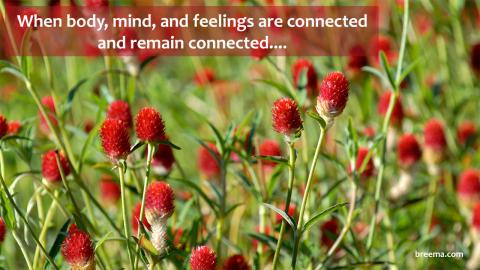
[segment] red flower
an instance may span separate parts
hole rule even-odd
[[[140,217],[141,206],[141,202],[138,202],[132,210],[131,222],[132,224],[132,233],[136,235],[138,233]],[[143,221],[143,225],[145,228],[146,229],[150,231],[151,230],[151,226],[145,217],[145,215],[142,220]]]
[[[397,153],[398,159],[400,164],[405,167],[409,167],[415,164],[421,157],[422,153],[419,145],[414,135],[408,133],[401,136],[398,141],[397,148]]]
[[[220,175],[220,168],[219,164],[216,159],[216,158],[221,159],[220,154],[217,149],[215,145],[216,144],[210,143],[207,145],[210,150],[210,151],[206,148],[202,146],[203,147],[199,148],[198,153],[197,163],[200,170],[207,178],[214,178]],[[211,151],[216,155],[214,156],[209,152]]]
[[[204,68],[204,69],[197,72],[194,77],[194,80],[197,85],[201,87],[211,83],[215,81],[215,72],[210,68]]]
[[[398,97],[395,102],[393,110],[391,115],[390,122],[391,125],[401,125],[404,116],[403,107],[401,103],[400,98]],[[392,97],[392,92],[388,91],[389,92],[383,92],[385,93],[381,96],[377,107],[378,113],[384,117],[386,117],[386,116],[390,102],[390,100]]]
[[[297,88],[301,87],[305,87],[307,91],[308,96],[314,96],[317,89],[318,80],[317,75],[315,69],[313,65],[309,60],[303,59],[298,59],[292,66],[292,75],[295,87]],[[302,75],[306,77],[306,85],[299,85],[300,81]]]
[[[3,218],[0,217],[0,243],[3,243],[5,239],[6,233],[6,226],[4,221]]]
[[[153,169],[156,173],[162,175],[166,174],[170,172],[175,162],[175,158],[173,154],[172,147],[168,145],[164,144],[159,144],[155,153],[153,157],[152,163]]]
[[[316,109],[321,116],[328,118],[333,118],[341,114],[345,107],[348,100],[349,90],[349,83],[345,76],[340,72],[332,72],[325,77],[320,86]]]
[[[370,126],[368,126],[364,128],[362,134],[363,132],[363,135],[370,139],[373,139],[375,136],[375,129],[372,127]]]
[[[276,140],[268,139],[263,141],[259,148],[259,154],[262,156],[282,156],[282,152],[279,144]],[[264,167],[268,167],[272,168],[276,166],[279,164],[272,161],[264,160],[262,160],[262,164]]]
[[[361,70],[361,68],[368,65],[368,59],[365,51],[363,47],[359,45],[352,47],[349,52],[348,66],[350,70],[354,71],[352,72],[357,72]]]
[[[320,240],[322,245],[328,247],[326,248],[330,248],[333,244],[337,237],[339,233],[339,225],[337,219],[333,218],[321,224],[321,238]]]
[[[266,57],[271,51],[271,49],[267,48],[259,48],[255,49],[252,49],[250,52],[250,56],[255,60],[259,61]]]
[[[67,237],[65,238],[61,247],[61,252],[63,256],[72,269],[95,269],[94,251],[92,242],[89,235],[85,232],[78,229],[75,224],[72,224],[69,229]]]
[[[216,266],[217,260],[215,252],[208,247],[206,246],[200,246],[193,249],[191,254],[190,261],[190,265],[192,270],[215,270]]]
[[[137,136],[141,141],[148,142],[157,142],[166,139],[165,132],[165,126],[161,116],[154,108],[147,107],[142,109],[138,112],[136,117],[135,126]]]
[[[389,62],[393,61],[395,57],[395,52],[394,52],[391,40],[389,38],[382,36],[380,36],[374,40],[372,45],[371,48],[371,53],[373,57],[375,63],[378,64],[380,63],[380,52],[384,52],[386,57]]]
[[[295,215],[296,209],[296,205],[292,204],[290,204],[288,210],[288,214],[290,217],[294,217]],[[281,223],[283,219],[281,215],[277,213],[276,212],[275,224],[277,224],[277,225]],[[284,203],[280,209],[282,210],[285,210],[285,205]]]
[[[11,135],[15,135],[18,134],[21,128],[21,124],[20,121],[14,120],[15,121],[10,121],[8,124],[8,129],[7,134]]]
[[[250,270],[250,266],[249,266],[248,262],[243,255],[239,254],[236,254],[231,256],[226,259],[223,265],[223,270]]]
[[[295,101],[289,98],[281,98],[274,102],[271,112],[272,112],[272,122],[274,130],[277,132],[287,136],[294,135],[301,131],[303,128],[302,120],[299,113],[297,105]]]
[[[461,175],[457,184],[457,192],[458,196],[462,199],[471,200],[477,201],[480,197],[480,172],[475,169],[468,169],[463,171]]]
[[[59,182],[62,180],[56,157],[57,151],[51,150],[44,154],[42,158],[42,174],[45,179],[50,182],[54,183]],[[59,158],[62,169],[65,176],[68,176],[70,173],[70,166],[67,159],[60,153],[58,153]]]
[[[107,119],[111,119],[120,120],[124,122],[129,128],[132,127],[132,117],[130,107],[128,103],[124,101],[120,100],[119,100],[112,102],[109,106],[107,112]]]
[[[112,119],[108,119],[103,122],[100,132],[100,136],[102,141],[102,146],[104,151],[106,155],[114,161],[124,159],[128,156],[130,149],[129,135],[128,130],[126,125],[124,121]]]
[[[476,203],[473,209],[472,222],[473,227],[478,231],[479,229],[480,231],[480,202],[479,202],[477,203]]]
[[[474,123],[469,121],[461,123],[457,129],[457,138],[460,143],[460,144],[465,145],[470,141],[468,140],[474,139],[476,135],[477,131]]]
[[[172,189],[167,183],[159,181],[151,183],[147,188],[145,196],[145,212],[147,219],[151,225],[156,225],[159,221],[163,222],[172,215],[175,207],[174,202],[175,197]]]
[[[477,74],[480,74],[480,43],[476,43],[478,44],[473,45],[471,51],[471,60],[470,60],[472,68]]]
[[[446,145],[446,140],[442,123],[439,120],[435,119],[431,119],[425,124],[424,129],[424,136],[425,146],[430,149],[438,151],[442,151],[445,149]]]
[[[56,111],[55,104],[53,98],[54,97],[48,96],[44,97],[43,97],[41,102],[44,107],[45,107],[46,111],[46,113],[49,119],[53,126],[58,126],[58,122],[56,116]],[[49,132],[49,128],[47,122],[47,121],[43,115],[39,111],[40,119],[40,127],[44,133],[48,133]]]
[[[109,5],[109,1],[107,0],[85,0],[85,4],[87,7],[96,8],[101,7],[105,7]]]
[[[4,137],[7,134],[8,130],[8,124],[6,118],[2,115],[0,115],[0,139]]]
[[[109,205],[115,205],[118,201],[120,199],[121,193],[120,187],[118,183],[113,180],[111,176],[107,175],[104,175],[101,179],[100,183],[100,187],[101,199],[106,203]]]
[[[368,153],[370,149],[363,147],[361,147],[358,151],[356,160],[355,165],[356,171],[359,172],[362,168],[365,158],[367,158]],[[366,164],[364,169],[361,173],[362,178],[367,178],[373,176],[375,169],[375,167],[372,159],[370,157]],[[351,171],[351,169],[348,170]]]

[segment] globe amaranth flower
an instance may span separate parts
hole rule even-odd
[[[436,173],[436,165],[440,163],[443,159],[446,151],[447,144],[443,124],[439,120],[435,119],[431,119],[425,124],[424,129],[424,158],[426,162],[431,168],[431,173]]]
[[[303,129],[303,125],[297,105],[295,101],[289,98],[282,98],[275,101],[272,107],[272,124],[275,131],[286,136],[298,135],[301,130]]]
[[[61,252],[66,261],[70,266],[72,270],[95,270],[95,254],[92,242],[89,235],[85,232],[78,229],[75,224],[72,224],[68,230],[68,234],[64,240],[61,247]]]
[[[318,79],[316,71],[313,65],[309,60],[305,59],[297,59],[292,66],[292,75],[295,88],[303,87],[305,88],[309,97],[315,96],[317,93],[317,89]],[[305,85],[300,85],[302,77],[303,76],[307,79],[302,83]]]
[[[463,171],[460,176],[457,185],[457,194],[460,204],[470,209],[476,202],[480,201],[480,170],[470,168]]]
[[[282,153],[280,145],[276,140],[270,139],[265,139],[259,147],[259,154],[262,156],[270,156],[274,157],[277,156],[282,156]],[[265,168],[273,168],[279,164],[275,162],[267,160],[262,160],[262,166]]]
[[[122,120],[114,119],[106,119],[102,125],[100,132],[101,142],[102,140],[102,146],[105,153],[112,161],[116,162],[127,157],[130,151],[130,138],[127,126]]]
[[[149,143],[154,142],[158,142],[166,139],[165,130],[165,126],[162,118],[159,112],[158,112],[153,108],[147,107],[141,109],[138,113],[136,117],[135,124],[135,128],[137,136],[141,141]]]
[[[234,254],[229,257],[224,261],[222,270],[249,270],[251,269],[247,260],[243,255],[239,254]]]
[[[70,166],[68,161],[66,157],[62,154],[54,150],[52,150],[45,153],[42,158],[42,175],[44,179],[51,183],[57,183],[62,181],[60,169],[57,162],[57,154],[59,159],[61,168],[66,178],[70,173]]]
[[[346,106],[348,100],[349,90],[349,83],[344,74],[340,72],[332,72],[325,77],[320,85],[319,90],[319,94],[317,98],[317,102],[316,109],[319,115],[323,118],[328,122],[342,113]]]
[[[208,247],[206,246],[198,246],[200,247],[195,247],[192,251],[190,258],[190,265],[192,270],[215,270],[216,268],[217,261],[217,257],[214,251]]]
[[[398,97],[395,101],[391,116],[390,117],[390,124],[396,126],[400,126],[402,123],[404,117],[404,113],[402,104],[400,98]],[[380,98],[378,103],[377,110],[380,115],[384,117],[386,117],[391,99],[393,94],[391,91],[388,91],[383,93],[383,94]]]
[[[208,179],[215,178],[219,176],[221,171],[220,166],[217,160],[220,158],[220,154],[216,147],[214,143],[207,144],[208,149],[203,146],[200,147],[198,151],[197,162],[198,167],[201,173]]]
[[[123,121],[126,125],[127,127],[131,128],[133,124],[132,123],[132,116],[130,106],[126,101],[121,100],[117,100],[117,101],[112,102],[109,106],[107,110],[107,119],[112,119],[119,120]]]

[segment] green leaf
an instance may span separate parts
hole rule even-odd
[[[138,142],[134,144],[134,145],[130,150],[130,154],[131,154],[137,150],[145,144],[143,141],[138,141]]]
[[[15,214],[10,201],[7,197],[5,192],[0,192],[1,208],[1,214],[9,230],[15,230],[16,228],[16,219]]]
[[[295,233],[296,229],[295,223],[294,221],[287,213],[280,209],[270,204],[264,203],[263,204],[263,205],[279,214],[288,224],[293,230]]]
[[[377,69],[369,66],[366,66],[362,68],[363,71],[371,74],[377,77],[381,80],[383,81],[387,81],[387,80],[382,72]]]
[[[104,235],[101,239],[98,240],[95,246],[95,250],[94,248],[95,252],[108,238],[112,232],[113,231],[109,231],[108,233]]]
[[[307,221],[302,229],[302,234],[307,231],[313,226],[320,221],[320,220],[324,215],[333,211],[348,204],[348,202],[343,202],[345,203],[340,203],[332,206],[316,214],[315,214]]]
[[[395,83],[391,69],[385,54],[382,50],[380,53],[381,64],[387,76],[388,81],[393,90],[394,88],[395,90]]]
[[[14,76],[22,81],[26,84],[29,85],[30,83],[29,81],[21,71],[15,68],[11,67],[5,67],[1,69],[0,68],[0,73],[5,73],[10,74]]]
[[[71,219],[68,219],[63,225],[59,231],[58,232],[54,242],[52,246],[49,251],[49,256],[54,260],[56,256],[60,250],[62,244],[67,235],[67,231],[69,226],[71,222]],[[45,269],[49,268],[50,262],[49,264],[48,260],[45,266]]]
[[[82,79],[70,89],[67,96],[67,100],[65,105],[64,110],[62,115],[65,116],[71,109],[73,105],[73,101],[76,94],[80,88],[84,83],[88,81],[87,79]]]
[[[398,89],[400,85],[404,80],[413,70],[418,64],[424,60],[423,58],[417,58],[415,61],[405,68],[402,73],[399,79],[396,83],[396,88]]]
[[[288,160],[282,157],[278,156],[256,156],[257,159],[269,161],[280,164],[288,164]]]
[[[326,123],[324,119],[318,115],[318,113],[313,111],[309,111],[308,110],[307,115],[313,119],[318,122],[318,123],[322,128],[326,128]]]
[[[207,123],[210,128],[213,132],[215,137],[215,142],[216,140],[218,147],[219,145],[219,150],[222,155],[224,154],[225,148],[225,143],[220,132],[219,131],[211,122],[207,120]]]
[[[167,145],[173,148],[173,149],[180,150],[181,150],[181,148],[170,141],[168,140],[164,140],[156,142],[159,144]]]
[[[278,91],[281,94],[295,100],[295,98],[291,93],[287,87],[281,84],[269,80],[265,80],[261,79],[263,80],[254,80],[256,81],[267,85],[272,87]]]

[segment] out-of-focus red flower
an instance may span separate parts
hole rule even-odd
[[[198,151],[197,163],[200,170],[203,175],[207,178],[214,178],[219,176],[220,174],[220,166],[216,159],[216,158],[220,159],[220,154],[217,149],[215,145],[216,144],[210,143],[206,146],[215,154],[215,157],[210,153],[208,149],[202,146]]]
[[[100,132],[100,136],[102,141],[102,146],[105,153],[110,159],[115,162],[121,159],[125,159],[128,155],[130,151],[130,141],[129,134],[127,126],[124,121],[120,120],[110,119],[106,119],[102,125]]]
[[[466,145],[470,140],[474,139],[477,134],[477,131],[474,123],[469,121],[467,121],[460,124],[457,129],[457,138],[461,145]]]
[[[216,79],[215,73],[213,69],[209,68],[205,68],[201,70],[200,70],[195,73],[194,80],[197,86],[203,87],[215,81]]]
[[[100,181],[100,189],[101,197],[102,201],[108,205],[112,206],[116,205],[119,199],[120,199],[121,193],[120,187],[118,183],[112,179],[112,177],[108,175],[103,175]]]
[[[66,178],[70,173],[70,166],[67,159],[60,153],[54,150],[52,150],[45,153],[42,158],[42,174],[43,178],[52,183],[56,183],[62,181],[60,170],[58,166],[56,155],[58,155],[63,172]]]
[[[392,42],[390,39],[384,36],[379,36],[373,40],[371,48],[371,53],[374,61],[373,62],[378,65],[380,62],[380,52],[384,52],[387,59],[391,64],[394,61],[396,57],[396,53],[393,47]]]
[[[397,154],[398,160],[401,166],[408,168],[415,164],[422,156],[422,152],[418,142],[414,135],[409,133],[406,133],[401,136],[398,141],[397,146]]]
[[[271,51],[271,49],[267,48],[258,48],[256,49],[252,49],[250,52],[250,56],[255,60],[259,61],[268,56],[268,55]]]
[[[152,167],[155,173],[161,175],[162,175],[166,174],[170,172],[175,162],[175,158],[173,152],[172,147],[168,145],[164,144],[159,144],[156,149],[156,151],[153,157],[152,163]]]
[[[175,197],[173,191],[170,186],[166,183],[161,181],[155,181],[150,184],[147,188],[145,196],[145,214],[148,220],[151,225],[155,225],[160,222],[164,223],[164,221],[172,215],[175,207],[174,202]]]
[[[107,0],[84,0],[85,6],[92,8],[105,7],[107,7],[109,5],[109,1]]]
[[[56,116],[56,110],[54,100],[52,96],[46,96],[42,98],[41,102],[44,107],[45,107],[46,113],[50,121],[54,127],[58,126],[58,122]],[[46,134],[50,133],[49,132],[49,128],[47,122],[47,121],[41,112],[39,112],[40,120],[40,129]]]
[[[296,212],[296,205],[292,204],[290,204],[288,210],[288,214],[290,217],[294,217]],[[276,212],[275,220],[275,224],[277,225],[281,223],[283,219],[281,215],[277,213]],[[285,210],[285,205],[284,203],[280,209]]]
[[[480,43],[477,43],[473,45],[471,51],[471,55],[470,62],[473,70],[478,74],[480,74]]]
[[[473,227],[476,231],[480,231],[480,202],[479,202],[477,203],[476,203],[473,209],[472,221],[472,225]]]
[[[424,143],[425,149],[424,153],[426,162],[432,164],[436,164],[440,162],[443,158],[446,148],[447,144],[445,136],[443,124],[439,120],[435,119],[431,119],[425,124],[424,129]]]
[[[282,152],[280,146],[280,145],[276,140],[270,139],[268,139],[263,141],[259,148],[259,154],[262,156],[282,156]],[[262,160],[262,166],[269,168],[273,168],[279,164],[272,161],[266,160]]]
[[[364,128],[362,134],[363,132],[363,135],[370,139],[373,139],[374,138],[376,134],[375,130],[372,126],[368,126]]]
[[[349,90],[349,83],[344,74],[340,72],[332,72],[325,77],[320,85],[319,91],[319,95],[317,99],[317,104],[316,108],[318,113],[323,117],[330,119],[334,118],[342,113],[345,107],[348,100]]]
[[[86,134],[87,132],[87,134],[91,132],[94,127],[95,124],[94,123],[92,120],[86,120],[84,123],[84,128],[83,128],[85,132]]]
[[[95,269],[95,254],[92,242],[89,235],[85,232],[78,229],[75,224],[72,224],[69,229],[67,237],[64,240],[61,247],[61,252],[63,256],[72,269],[86,269],[91,270]]]
[[[303,125],[297,105],[295,101],[289,98],[282,98],[275,101],[272,107],[272,124],[275,131],[281,134],[288,136],[294,135],[299,133],[303,129]]]
[[[9,128],[9,124],[8,126],[7,119],[2,115],[0,115],[0,139],[7,135]]]
[[[305,59],[297,59],[292,66],[292,75],[294,84],[296,88],[303,87],[307,90],[307,94],[310,98],[316,95],[317,89],[318,79],[316,71],[313,65],[309,60]],[[300,85],[301,75],[306,77],[305,85]]]
[[[215,270],[217,262],[217,258],[215,253],[213,250],[206,246],[200,246],[193,249],[190,258],[190,265],[192,270]]]
[[[0,217],[0,243],[3,243],[5,239],[6,233],[6,226],[4,221],[2,217]]]
[[[141,202],[138,202],[132,209],[131,223],[132,225],[132,232],[135,236],[138,232],[140,219],[141,206]],[[149,231],[151,230],[151,226],[144,215],[143,220],[142,218],[144,228]]]
[[[368,65],[369,63],[368,59],[367,54],[362,46],[358,45],[353,47],[349,50],[348,67],[348,68],[354,72],[359,72],[362,68],[363,67]]]
[[[260,244],[258,240],[254,238],[252,240],[252,247],[255,251],[256,250],[259,244]],[[265,226],[263,234],[267,235],[271,235],[271,229],[269,225]],[[256,232],[259,233],[260,233],[260,226],[256,226],[255,229]],[[264,246],[264,250],[266,250],[269,248],[266,246]]]
[[[393,125],[397,126],[401,125],[404,115],[403,107],[401,102],[400,97],[398,97],[395,102],[393,110],[391,116],[390,120],[390,124]],[[384,117],[386,117],[386,116],[390,102],[393,93],[390,91],[386,92],[384,92],[384,93],[380,98],[377,108],[378,113]]]
[[[124,122],[127,126],[127,127],[131,128],[133,124],[132,123],[132,116],[130,108],[130,105],[126,102],[122,100],[119,100],[112,102],[109,106],[107,110],[107,119],[111,119],[120,120]]]
[[[480,200],[480,174],[479,170],[470,168],[462,172],[459,178],[457,185],[457,194],[460,202],[469,207],[473,206],[473,204]]]
[[[375,167],[373,161],[371,157],[366,162],[366,164],[363,170],[363,171],[361,171],[364,161],[367,157],[369,150],[369,149],[365,147],[362,147],[358,149],[358,151],[357,156],[355,164],[355,169],[357,172],[361,172],[361,177],[364,178],[372,177],[375,171]],[[349,166],[348,170],[351,174],[351,169]]]
[[[339,233],[339,227],[338,220],[334,218],[333,218],[321,224],[321,234],[320,243],[324,246],[328,248],[330,248],[333,244],[337,237]]]
[[[234,254],[226,259],[223,265],[223,270],[250,270],[250,266],[249,266],[248,262],[244,256],[240,254]]]
[[[159,112],[158,112],[153,108],[147,107],[141,109],[138,113],[136,117],[135,126],[136,133],[138,138],[142,141],[147,142],[158,142],[166,139],[165,132],[165,126],[162,118]]]

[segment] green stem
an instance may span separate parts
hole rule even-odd
[[[150,177],[151,167],[153,156],[155,151],[155,147],[153,144],[149,143],[147,145],[147,160],[145,176],[143,186],[143,187],[140,212],[139,217],[139,225],[140,223],[141,224],[144,218],[144,206],[145,202],[146,192]],[[134,264],[136,270],[138,266],[138,258],[140,245],[138,244],[136,248]],[[140,238],[141,230],[139,229],[137,233],[137,238],[139,239]]]
[[[285,213],[288,214],[290,205],[293,188],[295,175],[295,167],[296,155],[294,146],[294,142],[288,141],[289,154],[288,171],[289,171],[288,186],[287,196],[285,204]],[[284,234],[286,229],[286,221],[282,220],[280,231],[277,244],[275,251],[272,267],[273,270],[277,268],[278,263]]]
[[[40,232],[39,239],[43,245],[46,245],[46,236],[48,229],[49,225],[54,217],[55,216],[56,208],[57,203],[53,200],[52,199],[52,203],[48,211],[43,224],[42,228]],[[40,250],[38,246],[37,247],[35,253],[33,265],[34,265],[35,269],[38,269],[40,262],[40,266],[42,263],[37,260],[39,260]],[[58,190],[55,190],[54,195],[54,196],[57,200],[60,194]]]
[[[222,161],[221,168],[221,182],[220,180],[222,196],[221,202],[220,209],[217,219],[216,238],[217,249],[216,247],[216,249],[218,258],[222,258],[222,241],[223,235],[224,221],[226,209],[226,198],[227,194],[226,185],[226,161]]]
[[[132,269],[134,269],[134,264],[132,255],[130,247],[129,235],[128,218],[126,202],[126,197],[125,190],[126,192],[125,183],[124,166],[119,164],[118,169],[118,173],[120,181],[121,189],[121,195],[122,213],[123,217],[124,233],[128,254],[129,259],[131,266]]]
[[[298,231],[302,231],[302,228],[304,224],[304,216],[308,200],[309,194],[310,193],[313,180],[313,175],[314,175],[317,162],[321,150],[321,146],[323,142],[326,132],[326,128],[321,126],[320,128],[320,132],[314,155],[312,161],[311,167],[308,175],[307,182],[302,201],[297,228]],[[301,234],[298,234],[295,240],[294,248],[292,258],[292,264],[291,262],[292,269],[295,269],[297,258],[299,245],[300,243]]]
[[[22,240],[18,235],[16,231],[14,230],[12,233],[12,234],[20,249],[24,257],[26,263],[29,270],[33,270],[32,265],[30,261],[30,258]]]

